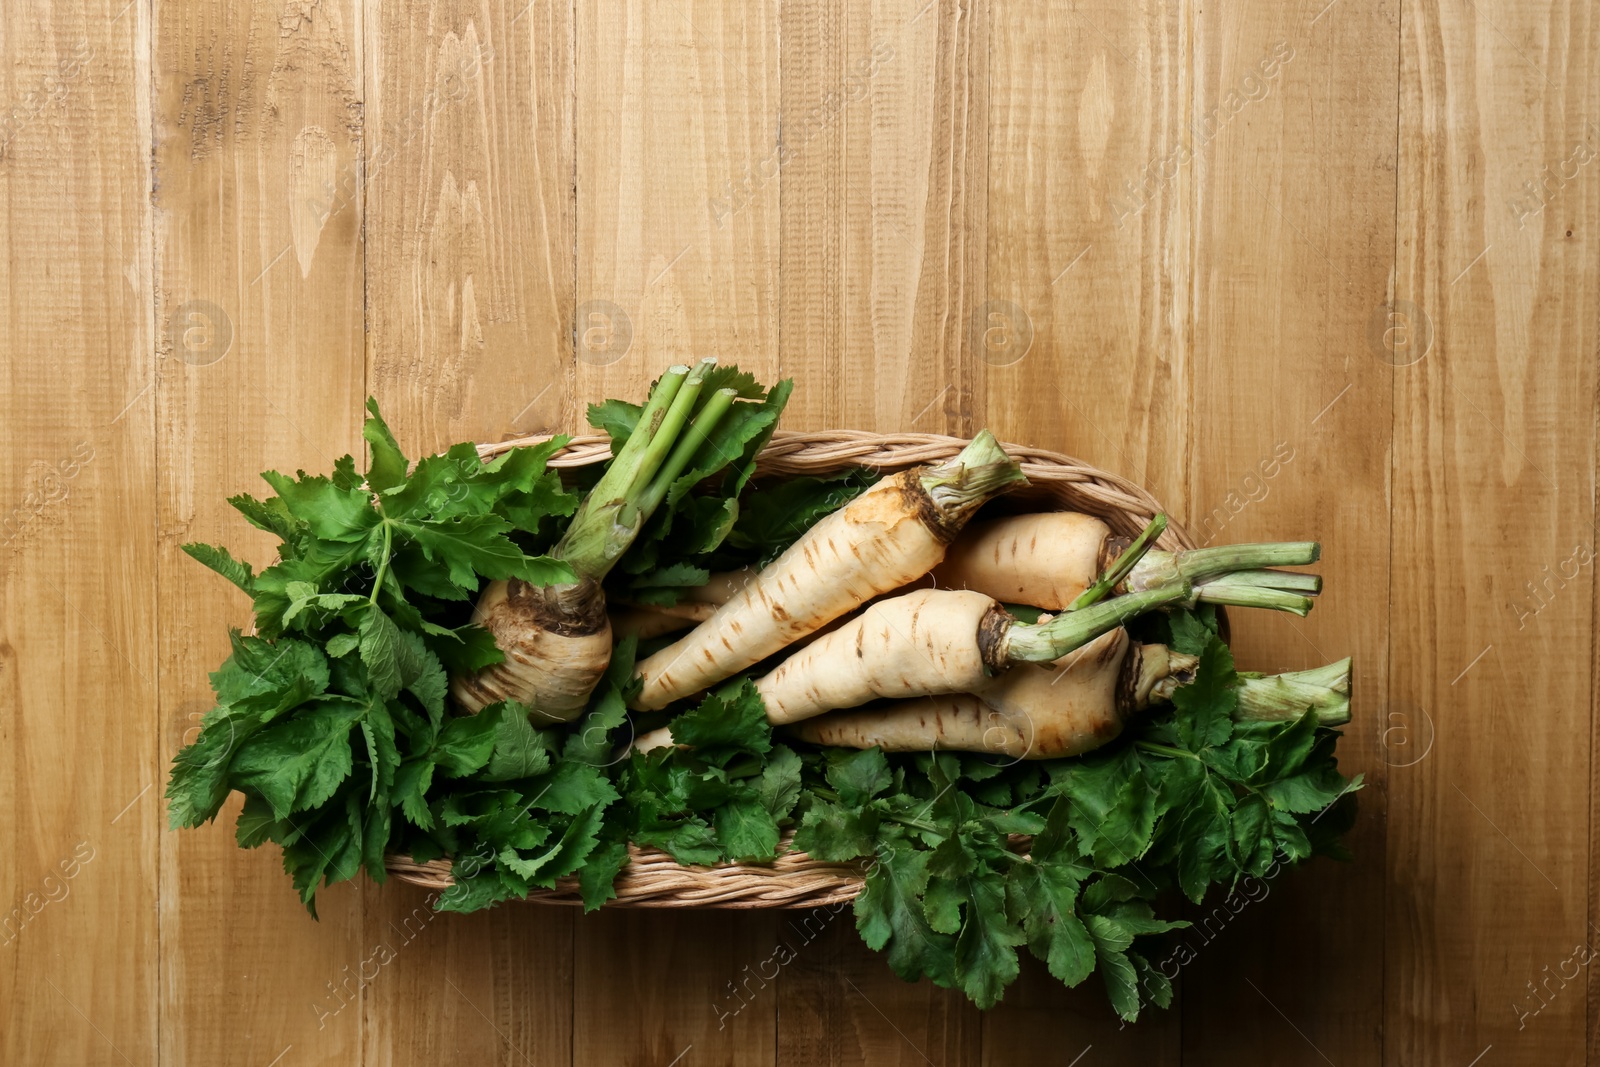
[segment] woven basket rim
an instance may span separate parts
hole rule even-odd
[[[865,879],[865,864],[825,862],[787,848],[793,832],[784,834],[776,861],[766,865],[723,863],[710,867],[683,866],[664,851],[628,843],[630,860],[616,879],[611,907],[744,908],[812,908],[841,906],[859,894]],[[860,430],[778,431],[757,458],[757,478],[826,473],[852,467],[895,471],[951,457],[965,447],[969,439],[929,433],[878,433]],[[1135,534],[1163,509],[1154,496],[1135,483],[1063,453],[1002,441],[1003,449],[1017,461],[1032,484],[1018,494],[1026,498],[1049,496],[1058,506],[1093,514],[1122,534]],[[454,884],[448,858],[419,863],[407,855],[389,854],[385,866],[395,880],[441,892]],[[608,435],[575,435],[548,460],[550,468],[569,470],[605,461],[611,455]],[[569,876],[550,889],[536,889],[525,898],[530,902],[581,904],[576,876]],[[477,447],[485,460],[514,448],[543,444],[559,434],[517,436]],[[1179,523],[1171,521],[1157,543],[1172,550],[1195,546]]]

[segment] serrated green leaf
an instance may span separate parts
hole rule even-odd
[[[225,548],[199,543],[187,543],[181,546],[183,551],[205,566],[218,573],[247,594],[254,595],[254,575],[249,563],[235,560]]]
[[[363,707],[347,700],[319,700],[315,707],[279,724],[264,729],[247,739],[232,758],[231,773],[242,788],[256,792],[270,804],[275,818],[283,819],[292,813],[317,806],[327,801],[352,770],[351,730],[363,714]]]
[[[365,479],[372,490],[381,493],[391,490],[405,483],[408,465],[406,458],[382,417],[375,399],[369,396],[366,407],[371,414],[364,422],[363,437],[370,446],[371,458]]]

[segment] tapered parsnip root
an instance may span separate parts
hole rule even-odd
[[[883,600],[791,656],[755,684],[772,723],[781,724],[860,705],[877,698],[903,698],[951,693],[984,692],[994,676],[1020,665],[1055,661],[1135,616],[1188,596],[1188,588],[1178,587],[1127,595],[1035,624],[1020,623],[984,594],[957,590],[920,590]]]
[[[949,542],[981,503],[1025,481],[1018,468],[985,430],[956,458],[936,466],[912,469],[883,479],[843,507],[815,524],[775,561],[742,586],[709,619],[679,641],[643,661],[638,668],[644,684],[632,707],[657,710],[745,669],[879,595],[902,587],[927,573],[942,558]]]
[[[1029,724],[997,711],[975,695],[955,693],[892,702],[851,711],[836,712],[790,725],[785,730],[794,737],[816,744],[858,749],[877,747],[887,752],[950,750],[989,753],[1018,759],[1038,758]]]
[[[1056,611],[1068,608],[1105,570],[1126,542],[1097,518],[1079,513],[1060,511],[1010,516],[974,523],[958,538],[933,576],[940,586],[981,592],[1000,600]],[[1242,606],[1266,607],[1306,615],[1321,584],[1316,576],[1264,569],[1309,564],[1317,560],[1321,549],[1312,541],[1211,547],[1177,552],[1151,550],[1141,558],[1120,588],[1127,591],[1154,590],[1185,580],[1193,585],[1195,601]]]
[[[625,605],[611,608],[610,616],[613,633],[619,636],[633,635],[643,640],[687,629],[709,618],[715,611],[715,604],[685,601],[675,605],[665,606],[639,605]]]
[[[1119,628],[1048,667],[1017,666],[979,694],[941,694],[822,715],[785,727],[792,736],[817,744],[854,748],[880,747],[887,751],[963,750],[1023,759],[1048,759],[1083,755],[1115,739],[1135,712],[1169,700],[1176,689],[1191,680],[1197,660],[1162,646],[1133,643]],[[1275,676],[1240,675],[1236,721],[1285,721],[1314,710],[1320,725],[1334,727],[1348,723],[1349,663],[1349,659],[1317,669]],[[651,739],[651,744],[670,743],[670,737]]]
[[[1145,646],[1131,641],[1125,629],[1117,627],[1050,664],[1021,663],[982,682],[976,693],[936,694],[848,712],[834,712],[791,725],[790,732],[804,740],[843,747],[882,747],[887,751],[925,751],[930,748],[987,752],[1014,758],[1044,759],[1076,755],[1096,749],[1119,735],[1129,714],[1149,703],[1160,682],[1193,668],[1195,661],[1157,645]]]

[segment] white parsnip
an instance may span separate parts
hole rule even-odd
[[[1182,586],[1127,595],[1035,624],[1018,623],[990,596],[962,590],[920,590],[880,601],[829,634],[793,654],[755,684],[773,724],[790,723],[838,709],[855,707],[877,698],[902,698],[952,693],[982,693],[996,676],[1022,665],[1054,661],[1137,615],[1183,598],[1189,591]]]
[[[1019,665],[996,679],[979,694],[939,694],[830,713],[789,725],[786,732],[811,743],[852,748],[879,747],[887,751],[963,750],[1020,759],[1052,759],[1086,754],[1117,738],[1133,715],[1150,706],[1170,700],[1176,688],[1191,680],[1197,659],[1162,646],[1134,643],[1119,628],[1049,666]],[[1233,717],[1240,721],[1284,721],[1314,710],[1320,725],[1334,727],[1349,722],[1350,659],[1321,668],[1273,676],[1241,674],[1236,686],[1238,705]],[[664,736],[651,744],[670,743]]]
[[[957,539],[932,575],[941,587],[979,591],[1004,602],[1029,605],[1051,611],[1065,610],[1100,576],[1126,543],[1099,519],[1069,510],[1014,515],[974,522]],[[1120,588],[1126,591],[1154,590],[1181,581],[1192,583],[1195,601],[1277,609],[1305,615],[1321,586],[1317,576],[1265,569],[1314,563],[1321,551],[1314,541],[1220,546],[1180,551],[1149,550],[1134,566]]]
[[[1016,465],[985,430],[958,457],[937,466],[913,469],[882,479],[843,507],[817,522],[774,562],[739,587],[711,618],[680,640],[644,660],[637,669],[644,683],[632,706],[642,710],[657,710],[714,684],[783,649],[879,595],[900,588],[926,574],[941,559],[951,538],[983,502],[1025,480]]]

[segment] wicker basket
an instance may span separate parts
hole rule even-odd
[[[615,881],[616,898],[607,906],[754,908],[806,908],[842,904],[858,894],[864,877],[861,865],[821,862],[801,852],[782,852],[771,865],[722,864],[707,868],[682,866],[663,851],[629,845],[631,860]],[[1149,493],[1127,481],[1063,454],[1006,443],[1005,450],[1019,462],[1032,485],[1003,498],[1007,505],[1034,510],[1075,510],[1097,515],[1121,535],[1135,535],[1162,509]],[[965,447],[966,440],[934,434],[880,434],[858,431],[778,432],[759,458],[757,476],[778,478],[831,473],[854,466],[889,472],[948,459]],[[448,859],[419,864],[404,856],[390,856],[386,867],[397,880],[440,891],[453,884]],[[606,461],[610,456],[609,438],[601,436],[577,437],[549,462],[553,468],[574,468]],[[527,899],[551,903],[580,904],[575,877],[546,890],[534,890]],[[479,447],[483,458],[548,439],[539,435]],[[1169,550],[1194,546],[1181,527],[1170,523],[1158,543]]]

